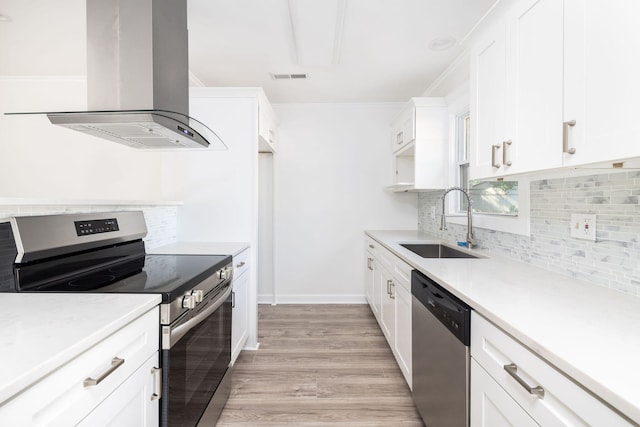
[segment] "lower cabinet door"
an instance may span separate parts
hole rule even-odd
[[[380,268],[381,302],[380,326],[391,348],[393,349],[395,345],[395,305],[393,291],[393,278],[384,268]]]
[[[399,366],[410,388],[412,389],[412,294],[400,284],[396,284],[394,288],[395,302],[395,312],[396,316],[395,325],[395,344],[394,353]]]
[[[160,375],[156,374],[154,368],[158,367],[159,358],[157,351],[123,383],[86,417],[77,425],[84,427],[101,427],[105,426],[118,427],[157,427],[159,423],[159,411]]]
[[[520,427],[539,426],[498,384],[472,357],[471,362],[470,418],[470,427],[507,427],[511,426]]]
[[[249,280],[250,276],[248,272],[245,272],[238,277],[234,277],[233,282],[233,298],[232,319],[232,352],[231,363],[233,364],[240,353],[246,342],[248,337],[248,313],[249,303],[248,299],[249,295]]]

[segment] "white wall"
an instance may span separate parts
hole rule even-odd
[[[182,201],[183,205],[178,209],[178,241],[212,241],[216,242],[239,241],[251,242],[255,240],[255,221],[257,209],[253,195],[254,183],[257,179],[255,171],[257,159],[257,109],[255,99],[245,98],[206,98],[192,95],[190,102],[190,112],[193,117],[203,122],[218,134],[228,147],[228,150],[218,151],[202,150],[165,153],[163,157],[163,185],[165,198]]]
[[[121,145],[50,124],[46,116],[7,116],[0,114],[0,197],[25,198],[55,200],[158,200],[161,192],[158,184],[161,174],[159,154],[132,149]],[[82,77],[77,78],[41,77],[0,77],[0,113],[33,111],[70,111],[86,109],[86,80]]]
[[[417,221],[417,194],[384,192],[383,187],[391,184],[391,134],[389,123],[402,104],[295,104],[275,106],[279,124],[279,142],[274,164],[275,268],[275,289],[277,302],[364,302],[364,229],[415,229]]]

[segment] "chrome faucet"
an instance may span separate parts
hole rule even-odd
[[[442,210],[440,230],[447,230],[446,224],[445,209],[445,198],[448,193],[452,191],[457,190],[461,192],[466,196],[467,200],[467,233],[466,240],[468,248],[471,248],[477,244],[473,234],[472,217],[472,206],[471,199],[467,191],[460,187],[452,187],[447,189],[441,197],[442,203]]]

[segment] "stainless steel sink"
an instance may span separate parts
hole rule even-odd
[[[409,243],[399,245],[411,251],[424,258],[478,258],[480,257],[467,252],[458,250],[441,244],[407,244]]]

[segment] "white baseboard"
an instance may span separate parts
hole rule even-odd
[[[329,295],[323,294],[321,295],[278,295],[275,300],[275,304],[367,304],[366,298],[364,294],[360,295]],[[258,304],[274,304],[274,300],[273,295],[258,295]]]

